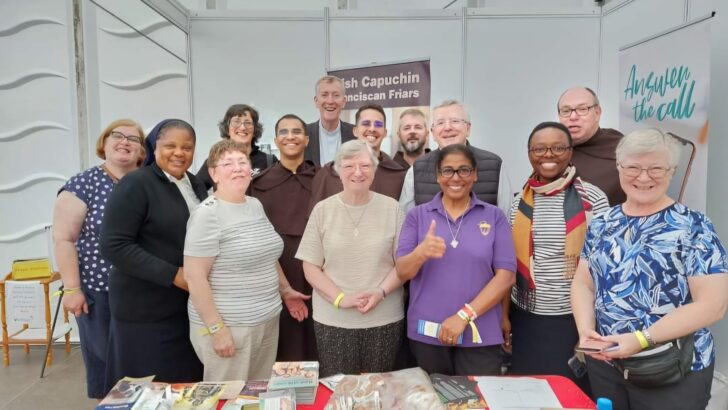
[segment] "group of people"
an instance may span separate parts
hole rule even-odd
[[[722,318],[728,304],[728,257],[708,217],[668,198],[667,190],[678,163],[677,141],[655,128],[624,135],[599,126],[601,107],[594,91],[580,86],[563,92],[557,103],[558,122],[540,122],[528,136],[526,153],[534,171],[514,196],[500,156],[470,145],[471,117],[462,103],[450,99],[433,108],[430,127],[424,113],[415,109],[402,111],[397,132],[402,148],[392,158],[380,149],[387,132],[385,111],[376,104],[360,106],[351,125],[339,119],[346,102],[343,80],[325,75],[316,84],[315,102],[321,118],[310,125],[292,113],[279,118],[274,129],[279,158],[261,151],[257,144],[263,129],[256,109],[239,103],[230,107],[219,124],[221,141],[215,144],[196,176],[190,172],[197,137],[191,124],[175,119],[161,121],[147,136],[133,120],[112,121],[98,139],[97,154],[104,162],[71,178],[59,192],[54,211],[56,253],[64,285],[63,306],[77,317],[90,398],[102,398],[119,378],[155,374],[160,381],[267,379],[274,361],[319,360],[321,376],[389,371],[398,367],[419,366],[429,373],[458,375],[501,375],[504,350],[512,354],[512,374],[557,374],[571,378],[595,395],[613,398],[616,408],[704,408],[709,398],[715,353],[709,326]],[[632,385],[614,368],[615,361],[689,334],[695,335],[692,371],[678,383],[657,389]],[[590,340],[617,342],[619,348],[587,356],[588,379],[577,377],[569,366],[576,345]],[[438,149],[426,150],[430,131]]]

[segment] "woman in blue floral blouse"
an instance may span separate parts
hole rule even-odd
[[[614,207],[592,220],[572,286],[572,306],[581,342],[594,339],[619,343],[617,349],[590,355],[586,362],[594,395],[611,398],[616,409],[704,409],[708,404],[716,354],[712,335],[707,327],[723,318],[728,304],[728,258],[711,222],[705,215],[676,202],[666,194],[678,161],[678,144],[674,138],[655,129],[634,131],[621,140],[616,153],[620,183],[627,196],[625,203]],[[694,334],[694,349],[691,371],[677,383],[656,387],[640,387],[629,381],[614,366],[613,360],[631,357],[643,350],[690,334]]]

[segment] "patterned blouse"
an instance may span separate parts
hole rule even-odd
[[[595,288],[595,313],[598,332],[603,335],[629,333],[647,328],[673,309],[692,301],[688,281],[690,277],[728,272],[728,258],[711,222],[704,214],[690,209],[678,202],[652,215],[640,217],[626,216],[619,205],[594,218],[590,223],[581,257],[588,261]],[[692,370],[699,371],[711,365],[715,359],[713,338],[709,329],[701,328],[695,332],[695,349]]]
[[[108,292],[108,279],[111,268],[111,263],[105,260],[100,253],[99,249],[100,241],[100,230],[106,202],[114,186],[113,180],[103,170],[99,165],[88,169],[72,177],[60,190],[72,193],[87,205],[87,211],[79,237],[76,243],[76,248],[78,253],[80,277],[82,285],[86,289],[98,292]]]

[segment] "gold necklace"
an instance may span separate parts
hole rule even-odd
[[[358,226],[361,222],[366,211],[369,205],[372,201],[371,199],[365,204],[361,214],[355,224],[354,219],[350,214],[349,207],[344,201],[340,194],[339,199],[342,203],[346,212],[347,216],[354,227],[353,232],[354,236],[358,238],[359,232]]]

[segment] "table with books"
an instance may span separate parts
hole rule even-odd
[[[360,375],[337,375],[318,380],[318,362],[278,362],[272,367],[270,380],[250,381],[208,382],[177,384],[153,382],[153,376],[139,379],[123,378],[99,405],[96,410],[124,409],[135,410],[271,410],[345,410],[416,409],[429,410],[523,408],[544,408],[594,409],[596,405],[570,379],[559,376],[500,377],[450,376],[438,374],[427,375],[420,367],[385,373],[375,373]]]

